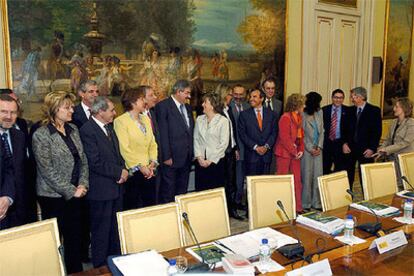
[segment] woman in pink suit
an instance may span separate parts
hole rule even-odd
[[[296,204],[296,212],[299,214],[303,213],[301,198],[302,191],[300,161],[304,151],[304,131],[302,125],[302,120],[301,113],[303,112],[305,97],[299,94],[293,94],[288,97],[286,105],[285,112],[281,117],[279,121],[279,128],[278,137],[274,149],[274,153],[276,157],[277,170],[277,174],[294,174],[294,180]]]

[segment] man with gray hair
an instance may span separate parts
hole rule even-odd
[[[362,164],[374,162],[373,155],[378,147],[382,131],[382,126],[381,111],[379,107],[372,105],[367,102],[367,90],[363,87],[358,87],[351,89],[351,100],[354,105],[349,111],[349,125],[345,129],[345,142],[343,145],[343,153],[348,156],[349,160],[347,171],[351,190],[352,190],[355,172],[355,168],[357,161],[359,166]]]
[[[160,203],[165,203],[174,201],[174,196],[187,192],[190,168],[193,157],[193,136],[194,122],[190,105],[186,102],[191,98],[191,84],[186,80],[178,80],[173,87],[172,95],[160,102],[156,106],[156,112],[160,136],[159,149],[161,152],[161,171],[162,179],[159,194],[159,199]]]
[[[95,80],[87,80],[80,85],[78,92],[78,94],[81,100],[79,104],[74,107],[74,112],[72,116],[72,122],[80,129],[83,124],[87,122],[91,114],[91,108],[92,104],[96,98],[99,94],[98,86]]]
[[[86,198],[89,203],[90,226],[91,234],[92,262],[95,267],[105,265],[107,256],[120,254],[120,248],[117,229],[117,224],[116,213],[122,210],[122,184],[128,179],[128,172],[125,168],[125,163],[120,153],[118,139],[111,125],[116,114],[114,105],[107,97],[97,96],[91,106],[91,118],[80,128],[80,133],[89,166],[89,190]]]

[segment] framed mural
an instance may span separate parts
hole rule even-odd
[[[325,3],[330,4],[343,6],[356,8],[357,6],[357,0],[319,0],[320,3]]]
[[[382,107],[383,111],[383,116],[387,118],[393,117],[393,113],[392,108],[397,97],[408,97],[409,80],[411,59],[412,36],[413,26],[414,1],[389,0],[387,14],[388,21],[386,45],[385,61],[383,103]]]
[[[83,80],[92,79],[98,82],[100,94],[109,96],[117,103],[121,94],[125,89],[143,84],[152,86],[161,99],[169,95],[172,84],[179,78],[189,79],[195,88],[204,91],[213,90],[221,81],[232,85],[240,83],[248,88],[255,86],[263,79],[270,76],[275,77],[279,97],[283,99],[285,58],[285,27],[286,5],[285,0],[228,0],[224,1],[210,0],[109,0],[103,1],[81,0],[64,1],[52,0],[7,0],[12,65],[13,89],[23,101],[24,117],[34,121],[40,118],[40,109],[43,98],[49,91],[66,90],[75,92]]]

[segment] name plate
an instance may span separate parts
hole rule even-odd
[[[324,260],[316,262],[300,268],[291,271],[286,273],[286,276],[328,276],[333,275],[328,259],[324,259]]]
[[[369,248],[370,249],[377,247],[378,251],[380,254],[384,253],[401,246],[407,244],[408,242],[403,231],[399,229],[399,231],[391,233],[382,237],[375,239],[371,244]]]

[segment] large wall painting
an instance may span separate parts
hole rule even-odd
[[[408,95],[411,56],[413,21],[414,1],[389,0],[388,15],[388,25],[386,47],[385,79],[383,105],[383,117],[392,117],[393,113],[392,108],[395,101],[398,97],[407,97]]]
[[[152,86],[161,98],[167,97],[172,85],[180,77],[191,81],[194,89],[205,91],[212,90],[218,83],[225,82],[231,85],[240,83],[249,88],[254,86],[268,76],[274,76],[279,94],[282,99],[284,84],[285,52],[285,23],[286,5],[285,0],[132,0],[119,1],[111,0],[102,1],[80,0],[65,1],[49,0],[7,0],[12,60],[13,89],[23,101],[24,116],[32,120],[39,120],[41,103],[46,93],[56,90],[66,90],[76,92],[81,82],[87,79],[92,79],[98,81],[100,94],[111,96],[116,102],[124,89],[143,84]]]

